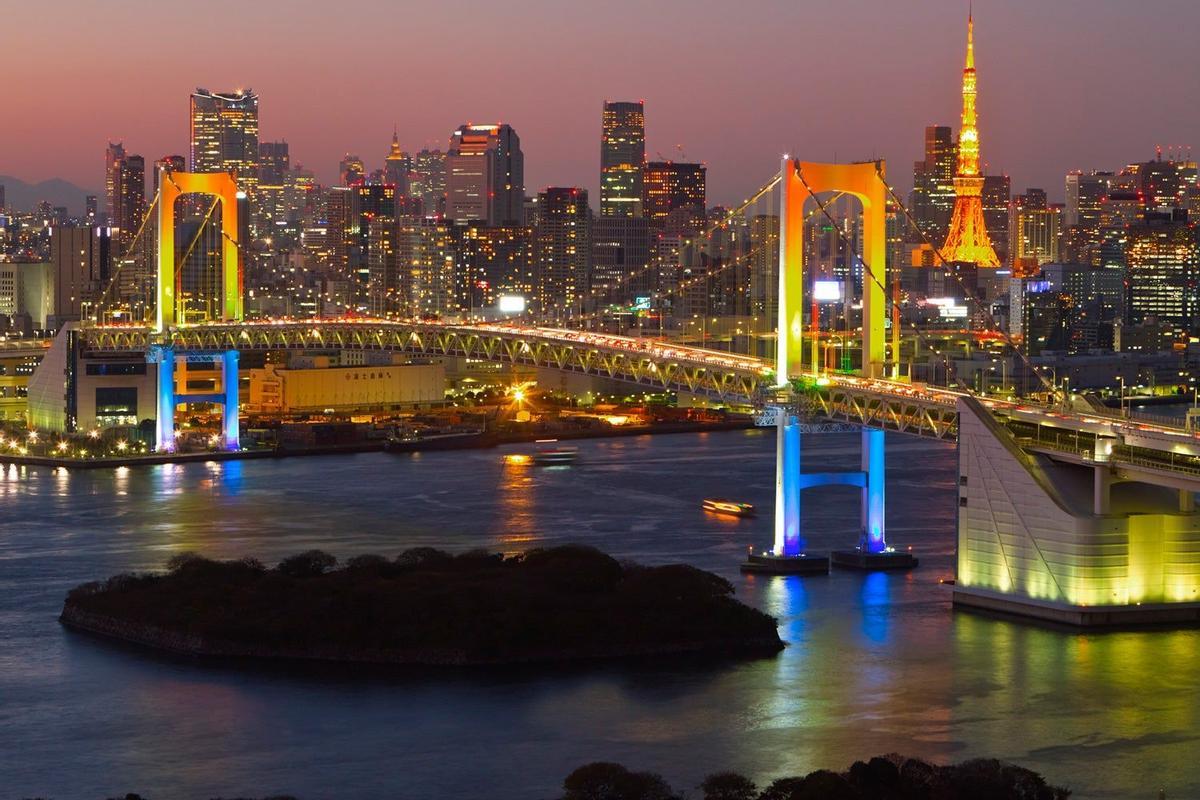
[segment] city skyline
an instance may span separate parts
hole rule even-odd
[[[68,26],[53,32],[64,53],[102,65],[107,85],[139,85],[139,92],[71,92],[74,102],[50,104],[57,88],[78,79],[65,55],[44,71],[44,80],[15,86],[9,102],[15,110],[0,171],[31,182],[60,177],[93,191],[103,186],[101,151],[110,139],[149,159],[187,150],[184,98],[200,85],[219,91],[251,86],[262,96],[262,141],[287,139],[293,159],[332,184],[338,162],[347,152],[361,154],[370,170],[382,166],[394,126],[405,149],[445,148],[455,126],[465,121],[510,123],[520,133],[527,158],[527,193],[551,186],[580,186],[598,203],[600,114],[605,100],[646,100],[646,159],[687,159],[709,165],[710,204],[736,202],[785,150],[815,159],[887,158],[893,182],[907,189],[911,162],[920,156],[920,132],[927,123],[957,126],[964,4],[942,3],[900,8],[861,0],[832,10],[765,4],[763,13],[743,22],[737,43],[719,31],[731,13],[714,4],[664,5],[638,11],[638,29],[612,40],[617,24],[538,3],[544,24],[532,25],[529,16],[482,9],[451,31],[441,13],[424,9],[410,13],[411,70],[377,69],[379,34],[366,25],[347,64],[314,58],[316,9],[268,4],[243,11],[244,24],[222,35],[234,45],[223,61],[214,60],[201,44],[217,27],[198,19],[189,47],[150,36],[151,27],[174,15],[135,1],[118,17],[80,7]],[[977,44],[980,59],[981,123],[989,131],[983,171],[1009,173],[1014,188],[1037,185],[1061,200],[1065,171],[1119,168],[1132,155],[1149,160],[1156,146],[1187,145],[1200,126],[1200,112],[1190,100],[1186,20],[1200,21],[1200,10],[1180,2],[1163,3],[1153,18],[1125,9],[1070,1],[1042,9],[1032,2],[976,4]],[[569,42],[609,37],[614,57],[602,70],[552,70],[497,90],[493,82],[478,82],[478,69],[499,61],[501,44],[487,35],[505,29],[509,46],[535,62],[567,55]],[[145,20],[145,49],[126,63],[101,60],[95,26],[139,25]],[[31,31],[12,53],[19,59],[48,21],[18,8],[14,28]],[[294,44],[268,63],[257,57],[254,43],[283,34]],[[438,30],[454,34],[456,47],[469,55],[455,61],[437,57]],[[731,44],[706,51],[707,59],[686,58],[694,34]],[[1120,55],[1132,40],[1156,42],[1132,70]],[[358,2],[346,14],[366,19],[385,10],[376,2]],[[895,56],[837,59],[848,44]],[[1074,59],[1063,50],[1112,52],[1107,59]],[[692,32],[676,45],[668,35],[673,24]],[[817,79],[806,73],[812,63],[828,64]],[[823,109],[822,125],[812,125],[809,108]]]

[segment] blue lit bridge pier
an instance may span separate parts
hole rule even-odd
[[[176,450],[175,412],[179,403],[207,403],[221,406],[222,423],[219,443],[227,450],[239,450],[239,432],[238,351],[233,349],[216,352],[192,352],[177,354],[172,346],[155,344],[148,349],[147,361],[157,365],[156,451],[170,453]]]
[[[907,553],[899,553],[889,548],[886,541],[885,464],[885,431],[863,427],[861,431],[861,470],[826,472],[804,472],[801,463],[802,442],[805,426],[796,412],[788,409],[777,416],[777,460],[774,546],[770,552],[750,553],[742,571],[776,574],[826,574],[830,565],[862,569],[902,569],[917,566],[917,560]],[[856,486],[861,492],[861,527],[858,545],[851,549],[835,550],[830,556],[808,552],[802,524],[802,499],[804,491],[828,486]]]

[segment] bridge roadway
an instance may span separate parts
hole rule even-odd
[[[836,373],[807,373],[794,380],[800,392],[778,393],[771,365],[761,359],[645,338],[513,324],[455,324],[450,323],[357,319],[251,321],[180,326],[160,335],[145,327],[84,327],[79,330],[84,354],[147,352],[153,344],[170,344],[178,353],[248,350],[343,348],[404,352],[416,355],[463,357],[568,371],[641,385],[656,391],[688,392],[732,404],[799,403],[807,414],[830,420],[949,441],[956,440],[959,402],[973,395],[952,389]],[[1081,409],[1082,400],[1069,409],[995,398],[976,398],[1012,430],[1023,446],[1062,458],[1107,459],[1174,475],[1200,487],[1200,436],[1182,426],[1121,417],[1099,409]],[[1112,447],[1097,450],[1097,440]]]
[[[140,326],[83,326],[79,330],[83,353],[146,353],[154,345],[170,345],[177,353],[266,350],[352,349],[394,351],[427,356],[446,356],[505,362],[521,366],[549,368],[637,384],[655,391],[687,392],[731,404],[751,405],[764,387],[773,383],[773,369],[761,359],[648,339],[578,331],[505,324],[446,324],[434,322],[361,319],[254,321],[190,325],[172,328],[161,334]]]

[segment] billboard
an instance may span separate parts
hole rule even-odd
[[[526,300],[523,296],[517,295],[502,295],[498,298],[497,307],[498,311],[502,313],[518,314],[523,313],[526,309]]]
[[[812,297],[815,302],[840,302],[842,299],[842,282],[837,280],[818,279],[813,281],[813,288]]]

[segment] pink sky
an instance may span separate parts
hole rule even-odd
[[[220,91],[249,85],[261,94],[261,138],[289,140],[293,159],[332,181],[341,155],[350,150],[378,168],[396,123],[404,147],[443,146],[453,126],[466,121],[503,121],[514,125],[523,140],[528,192],[549,185],[597,186],[601,105],[604,99],[646,99],[649,156],[677,157],[676,144],[709,166],[710,203],[734,203],[773,171],[784,150],[811,160],[886,158],[895,181],[907,187],[926,123],[957,124],[967,4],[948,0],[642,1],[397,2],[393,0],[210,0],[188,4],[172,0],[61,0],[52,7],[28,1],[5,8],[5,88],[0,126],[0,172],[35,181],[59,176],[93,189],[101,188],[104,142],[114,138],[148,159],[186,151],[188,94],[197,85]],[[1193,36],[1200,27],[1200,4],[1190,0],[978,0],[975,4],[983,156],[992,170],[1012,174],[1014,191],[1034,184],[1061,198],[1065,170],[1109,168],[1152,156],[1154,144],[1200,144],[1200,102]]]

